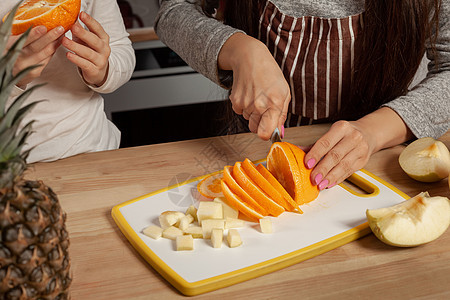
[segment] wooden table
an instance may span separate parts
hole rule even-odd
[[[27,174],[28,179],[41,179],[55,190],[68,216],[67,223],[71,241],[70,252],[74,280],[71,287],[72,299],[175,299],[184,297],[166,281],[142,258],[121,233],[111,217],[111,208],[115,205],[173,184],[175,179],[182,180],[190,176],[200,176],[247,157],[253,160],[264,158],[271,144],[260,140],[254,134],[242,134],[233,136],[202,139],[84,154],[50,163],[33,164]],[[279,299],[343,298],[348,299],[409,299],[413,298],[450,299],[450,229],[436,241],[416,248],[397,248],[385,245],[372,234],[314,258],[258,278],[195,297],[201,299]],[[365,168],[412,196],[422,191],[429,191],[432,196],[438,195],[450,197],[447,180],[429,184],[415,182],[402,172],[397,159],[404,146],[399,146],[376,153]],[[327,130],[327,125],[311,126],[287,129],[285,141],[307,146]],[[440,139],[450,148],[450,131]]]

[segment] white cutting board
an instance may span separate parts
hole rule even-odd
[[[365,170],[360,170],[351,177],[351,181],[367,192],[359,194],[343,184],[321,191],[317,199],[306,205],[302,205],[303,214],[286,212],[275,218],[271,218],[274,231],[271,235],[260,233],[258,223],[246,222],[246,227],[238,229],[243,241],[242,246],[235,248],[229,248],[225,241],[220,249],[213,248],[208,240],[194,239],[194,251],[175,251],[175,242],[164,238],[156,240],[146,236],[141,231],[151,224],[159,225],[158,217],[163,211],[172,210],[185,212],[188,206],[192,204],[198,206],[199,198],[196,187],[199,181],[207,175],[128,201],[113,208],[112,215],[116,223],[130,242],[149,263],[165,278],[183,294],[194,295],[210,291],[269,273],[323,253],[370,233],[365,214],[366,209],[385,207],[404,201],[408,196],[389,184]]]

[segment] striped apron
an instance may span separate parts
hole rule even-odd
[[[305,16],[298,18],[285,15],[271,2],[267,1],[262,11],[259,23],[259,40],[265,43],[279,65],[290,87],[291,93],[291,102],[285,126],[287,127],[326,122],[338,113],[350,96],[350,89],[352,80],[354,57],[360,47],[358,36],[362,29],[362,14],[341,18],[333,18],[329,19],[310,16]]]

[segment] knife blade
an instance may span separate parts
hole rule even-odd
[[[272,143],[272,144],[276,142],[281,142],[281,138],[280,133],[278,128],[276,128],[273,133],[270,139]]]

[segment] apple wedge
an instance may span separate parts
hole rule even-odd
[[[450,168],[450,153],[445,144],[430,137],[421,138],[408,145],[402,152],[399,157],[399,164],[406,174],[417,181],[426,182],[436,182],[449,176]]]
[[[411,247],[416,246],[430,242],[436,239],[446,231],[450,223],[450,202],[448,198],[438,196],[432,197],[426,192],[390,207],[375,209],[367,209],[366,214],[369,225],[374,234],[382,241],[387,244],[400,247]]]

